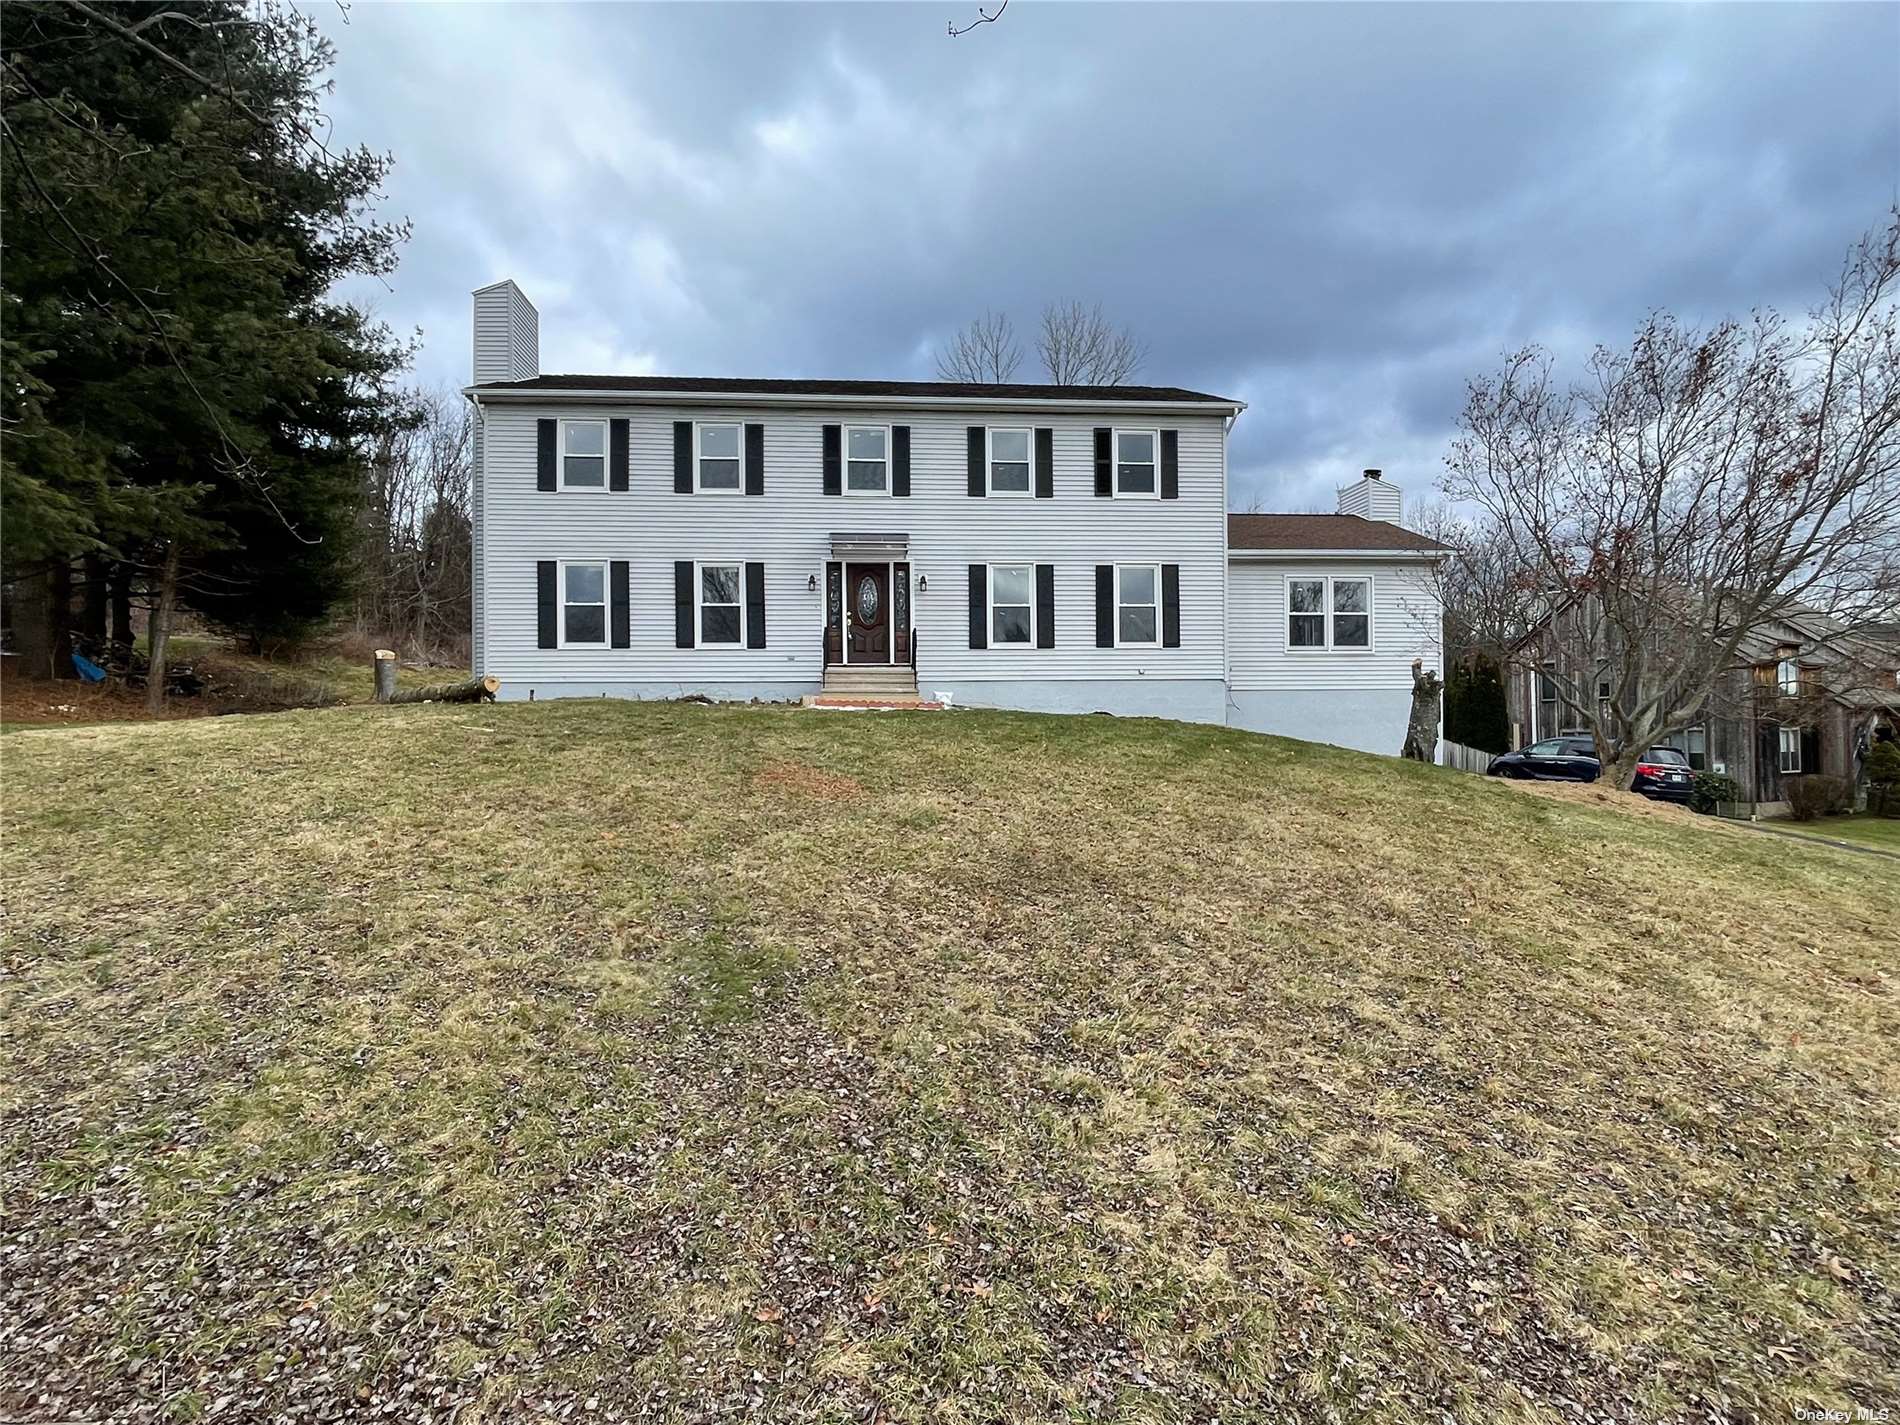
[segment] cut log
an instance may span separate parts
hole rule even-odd
[[[1413,682],[1412,701],[1407,732],[1401,754],[1405,758],[1430,763],[1435,761],[1440,717],[1440,700],[1443,684],[1437,673],[1423,671],[1422,660],[1414,659],[1411,666]]]
[[[500,687],[500,680],[492,675],[453,683],[438,684],[393,692],[386,701],[392,704],[407,704],[427,702],[445,702],[460,703],[490,701],[494,699]]]
[[[394,650],[378,649],[374,653],[374,676],[375,702],[388,704],[396,690],[397,656]]]

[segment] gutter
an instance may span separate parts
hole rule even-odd
[[[1331,559],[1415,562],[1438,562],[1454,552],[1447,549],[1320,549],[1315,548],[1236,549],[1230,547],[1227,552],[1230,561],[1253,562],[1271,562],[1289,560],[1314,560]]]
[[[691,392],[622,390],[489,388],[468,385],[461,392],[476,403],[502,401],[525,403],[553,402],[729,407],[742,405],[793,408],[828,407],[851,408],[1025,410],[1159,413],[1236,416],[1247,407],[1243,401],[1146,401],[1033,398],[799,394],[734,391]]]

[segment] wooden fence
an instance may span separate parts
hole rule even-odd
[[[1493,754],[1442,739],[1439,744],[1439,761],[1441,765],[1459,770],[1482,775],[1487,771],[1493,759]]]

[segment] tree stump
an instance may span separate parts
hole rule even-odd
[[[1443,684],[1436,672],[1424,672],[1421,659],[1414,659],[1411,666],[1413,682],[1411,711],[1401,756],[1405,758],[1430,763],[1435,760],[1440,712],[1440,700]]]
[[[376,703],[388,703],[396,691],[397,653],[392,649],[377,649],[374,653],[374,695]]]
[[[394,704],[404,704],[430,702],[466,703],[493,700],[500,686],[500,680],[492,675],[455,683],[441,684],[393,692],[385,701]]]

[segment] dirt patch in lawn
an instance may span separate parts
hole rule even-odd
[[[1621,814],[1705,825],[1712,824],[1710,820],[1678,804],[1650,799],[1634,792],[1591,783],[1535,781],[1497,778],[1506,785],[1516,790],[1577,805],[1613,810]]]
[[[752,785],[755,790],[828,800],[853,800],[863,796],[865,790],[855,777],[830,773],[798,762],[781,762],[769,765],[753,776]]]

